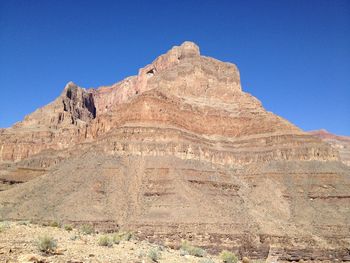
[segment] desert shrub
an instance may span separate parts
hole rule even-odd
[[[206,255],[206,251],[203,249],[199,247],[193,247],[191,251],[190,250],[190,255],[192,255],[198,257],[204,257]]]
[[[191,245],[190,245],[188,241],[182,241],[180,249],[186,251],[188,250]]]
[[[113,241],[115,244],[119,244],[122,241],[128,241],[132,239],[133,235],[131,232],[121,232],[119,233],[115,233],[112,237]]]
[[[114,234],[112,237],[112,240],[114,244],[119,244],[122,240],[122,236],[118,234]]]
[[[4,222],[0,222],[0,232],[2,232],[6,230],[4,229],[8,229],[10,226],[8,222],[6,221],[2,221]]]
[[[61,224],[60,223],[56,221],[53,221],[49,223],[49,226],[54,227],[60,227]]]
[[[164,245],[157,245],[157,249],[160,251],[164,251],[165,249]]]
[[[208,258],[205,258],[203,259],[198,263],[215,263],[212,259]]]
[[[153,248],[153,249],[150,250],[147,255],[149,259],[150,259],[154,262],[158,262],[160,255],[160,254],[158,250]]]
[[[234,253],[230,252],[226,250],[223,250],[220,254],[220,256],[221,260],[225,263],[237,263],[238,261],[238,260]]]
[[[101,246],[106,246],[111,247],[113,245],[113,241],[109,236],[105,235],[102,236],[101,235],[98,241],[98,244]]]
[[[50,253],[54,252],[57,247],[57,243],[52,237],[48,236],[42,236],[38,238],[37,242],[37,246],[38,248],[41,252]]]
[[[85,224],[81,226],[80,231],[82,234],[87,235],[93,234],[95,231],[93,226],[89,224]]]
[[[123,235],[123,239],[126,241],[130,241],[132,239],[133,235],[131,232],[125,232]]]
[[[23,221],[19,221],[18,224],[19,225],[23,225],[27,226],[30,225],[30,221],[22,220]]]
[[[190,254],[185,250],[184,251],[181,247],[180,249],[180,256],[185,256]]]
[[[75,235],[72,235],[72,237],[71,235],[69,239],[73,241],[74,241],[79,237]]]
[[[130,241],[132,239],[133,235],[131,232],[127,231],[128,232],[120,232],[116,234],[119,235],[119,236],[122,242],[123,241]]]
[[[202,257],[206,255],[206,251],[203,249],[202,248],[193,246],[186,241],[183,241],[180,250],[180,255],[190,255],[198,257]]]
[[[139,259],[141,259],[145,257],[146,255],[144,251],[142,250],[138,250],[136,254]]]
[[[70,231],[74,230],[73,229],[71,225],[64,225],[64,229],[69,232]]]

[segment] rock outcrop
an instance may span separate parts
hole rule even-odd
[[[137,231],[140,236],[152,240],[164,240],[175,245],[184,237],[212,251],[225,248],[256,258],[265,258],[269,255],[284,260],[338,259],[343,261],[349,257],[350,195],[350,168],[341,163],[338,150],[318,138],[303,131],[286,120],[264,109],[260,101],[241,89],[239,70],[235,65],[200,55],[199,49],[194,43],[186,42],[180,46],[173,48],[150,64],[139,70],[139,74],[108,87],[85,90],[69,82],[60,97],[50,104],[27,116],[22,122],[0,132],[0,180],[4,181],[0,198],[0,218],[12,219],[59,220],[74,222],[93,222],[104,228],[124,227]]]
[[[312,131],[309,132],[309,133],[319,138],[328,143],[334,148],[338,150],[340,154],[340,158],[343,163],[349,166],[350,166],[350,137],[348,136],[341,136],[333,134],[323,129],[320,130]]]

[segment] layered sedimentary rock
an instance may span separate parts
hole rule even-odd
[[[319,138],[328,143],[333,147],[339,151],[341,161],[347,165],[350,166],[350,137],[348,136],[341,136],[333,134],[323,129],[322,130],[310,131],[309,133]]]
[[[283,260],[316,259],[349,260],[350,168],[340,162],[338,150],[316,137],[304,132],[286,120],[264,109],[260,101],[241,89],[239,70],[235,65],[199,55],[199,49],[194,43],[186,42],[179,47],[175,47],[140,70],[137,76],[130,77],[111,86],[85,90],[72,83],[67,84],[62,94],[52,103],[27,116],[24,121],[0,132],[0,178],[6,185],[0,193],[0,217],[10,219],[61,220],[75,222],[93,222],[104,228],[124,227],[134,230],[142,237],[177,245],[183,237],[214,251],[224,248],[236,250],[240,254],[259,258],[274,257]]]

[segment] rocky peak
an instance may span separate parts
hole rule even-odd
[[[87,121],[96,117],[96,111],[93,94],[78,86],[72,82],[68,82],[65,87],[61,95],[62,101],[64,107],[64,111],[72,114],[72,120],[79,119],[83,121]]]
[[[173,93],[185,97],[193,97],[208,100],[212,99],[227,102],[232,102],[237,92],[241,92],[240,77],[239,71],[235,64],[223,62],[209,57],[201,56],[199,48],[195,43],[187,41],[179,46],[175,46],[166,53],[158,57],[150,64],[139,70],[136,87],[136,95],[145,91],[159,88],[166,93]]]
[[[172,47],[170,50],[156,58],[153,62],[140,69],[138,75],[130,77],[111,86],[104,86],[94,90],[87,90],[93,94],[97,115],[111,111],[114,107],[144,93],[145,91],[156,90],[168,95],[172,95],[194,99],[207,103],[209,101],[219,101],[231,104],[242,96],[239,71],[235,64],[223,62],[209,57],[201,56],[199,47],[194,42],[186,41],[180,45]],[[67,84],[68,88],[75,85],[71,82]],[[254,105],[260,108],[260,102],[254,103]]]
[[[64,90],[68,90],[69,89],[78,86],[72,81],[70,81],[65,85]]]
[[[175,46],[170,49],[167,53],[162,55],[157,58],[149,65],[139,70],[139,76],[142,77],[145,75],[149,78],[155,74],[155,73],[160,72],[173,66],[178,64],[182,60],[189,58],[200,57],[200,53],[199,48],[195,43],[186,41],[179,46]]]
[[[174,56],[179,60],[191,57],[196,57],[200,56],[200,50],[198,46],[194,43],[189,41],[186,41],[179,46],[175,46],[171,49],[168,51],[166,55],[170,56]]]

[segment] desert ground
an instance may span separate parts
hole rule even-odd
[[[182,246],[178,249],[169,247],[165,244],[156,244],[143,240],[139,240],[136,234],[127,231],[123,231],[114,233],[100,233],[87,224],[74,229],[71,225],[65,225],[55,222],[40,224],[34,224],[28,221],[20,221],[14,222],[4,221],[0,223],[0,262],[4,262],[8,263],[15,262],[25,263],[29,262],[44,263],[88,263],[120,262],[141,263],[161,262],[180,263],[204,263],[239,262],[248,263],[279,262],[271,256],[265,260],[249,260],[247,257],[240,260],[228,257],[226,261],[222,254],[214,255],[207,252],[201,248],[192,246],[189,242],[184,241]],[[325,263],[338,262],[337,260],[334,261],[311,261]],[[301,260],[300,262],[309,262]]]
[[[190,263],[201,262],[223,262],[218,255],[211,255],[198,248],[203,255],[199,256],[188,255],[188,253],[182,249],[177,250],[158,244],[152,244],[146,241],[142,241],[128,232],[120,233],[98,233],[86,226],[83,226],[78,229],[73,228],[69,225],[59,225],[54,222],[50,225],[46,225],[32,224],[26,221],[20,222],[1,222],[0,238],[0,262],[55,262],[59,263],[64,262],[76,263],[85,262],[169,262],[186,262]],[[53,243],[51,250],[49,245],[46,247],[39,247],[45,245],[45,237]]]

